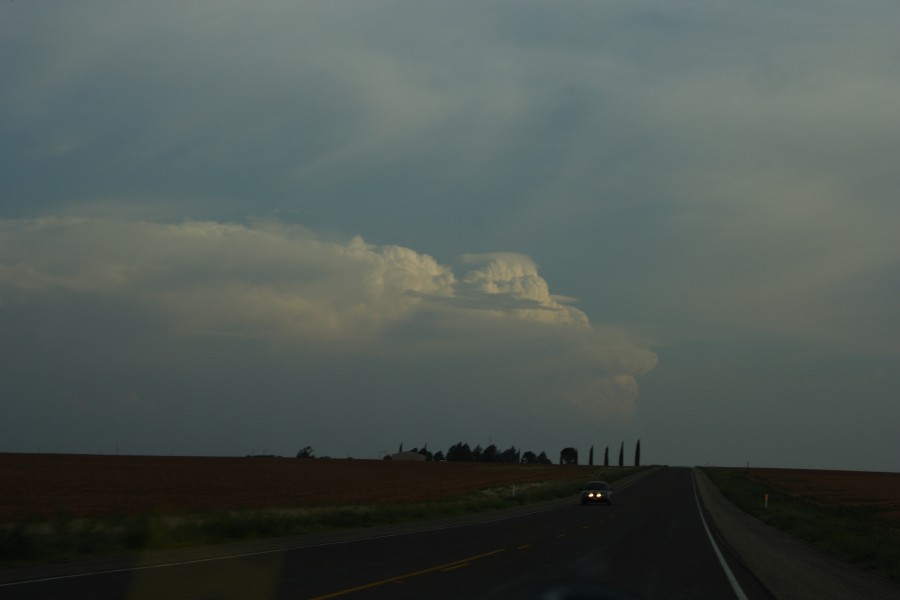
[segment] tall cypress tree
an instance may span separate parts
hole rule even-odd
[[[608,467],[609,465],[609,448],[610,447],[606,446],[604,456],[604,467]]]
[[[623,468],[624,464],[624,441],[623,441],[620,446],[620,450],[618,458],[618,466]]]
[[[639,439],[636,444],[635,453],[634,466],[639,468],[640,464],[640,458],[641,454],[640,439]]]
[[[594,446],[592,445],[590,449],[589,456],[589,466],[593,466],[594,462]]]

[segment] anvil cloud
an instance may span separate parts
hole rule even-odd
[[[93,377],[115,382],[125,405],[147,396],[126,383],[147,377],[144,355],[148,348],[168,346],[164,363],[188,365],[196,362],[196,344],[204,344],[203,370],[216,368],[209,361],[218,361],[221,372],[259,361],[257,352],[278,353],[278,362],[303,381],[310,361],[319,369],[324,359],[337,364],[369,359],[381,362],[376,373],[348,368],[344,374],[354,382],[344,402],[374,402],[372,377],[394,377],[387,393],[411,397],[431,393],[414,377],[404,376],[410,365],[448,380],[479,382],[478,402],[490,413],[492,405],[520,412],[569,412],[596,417],[624,418],[633,415],[638,392],[635,377],[654,368],[657,356],[623,331],[595,326],[567,299],[553,296],[533,261],[523,255],[508,253],[462,256],[459,273],[428,256],[403,247],[370,245],[358,237],[347,240],[325,240],[303,228],[269,221],[245,225],[194,221],[171,224],[96,218],[49,217],[0,223],[0,296],[5,314],[20,331],[61,339],[79,339],[76,352],[95,359],[57,379],[56,398],[85,395],[81,381]],[[54,355],[40,344],[19,343],[20,361],[47,362]],[[287,413],[321,410],[317,397],[286,401]],[[271,392],[264,383],[253,398],[227,398],[252,404]],[[379,426],[389,432],[396,415],[386,414]],[[115,306],[116,318],[110,323],[105,312]],[[66,364],[52,364],[51,369],[67,372]],[[71,321],[50,318],[68,312]]]

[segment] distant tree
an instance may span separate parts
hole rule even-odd
[[[604,467],[608,467],[609,465],[609,448],[610,447],[606,446],[604,454]]]
[[[481,456],[481,460],[484,462],[498,462],[500,457],[498,450],[495,444],[491,444],[483,450]]]
[[[593,466],[594,464],[594,447],[593,444],[590,448],[589,455],[589,466]]]
[[[500,455],[500,460],[505,463],[519,463],[519,453],[517,449],[512,445],[511,447],[503,451]]]
[[[433,461],[444,461],[445,459],[444,453],[441,451],[437,451],[433,456]]]
[[[399,446],[398,453],[402,453],[403,451],[403,443],[401,442]]]
[[[634,467],[639,467],[640,465],[641,449],[640,444],[640,440],[638,440],[636,444],[635,451]]]
[[[447,461],[468,461],[472,460],[472,453],[467,443],[458,442],[449,448],[446,457]]]
[[[522,464],[536,464],[538,458],[533,451],[527,451],[522,454],[521,459]]]
[[[549,459],[544,451],[543,451],[538,455],[537,459],[537,463],[540,464],[552,464],[552,461]]]
[[[312,446],[306,446],[300,450],[297,454],[297,458],[314,458],[314,452]]]
[[[471,460],[478,462],[482,460],[483,449],[480,444],[475,446],[472,450],[471,455]]]
[[[563,449],[560,453],[560,464],[571,464],[578,465],[578,457],[577,450],[572,447],[568,447]]]
[[[454,444],[449,447],[445,456],[448,461],[460,461],[461,447],[463,443],[459,442]]]
[[[620,444],[620,449],[618,459],[618,466],[623,468],[624,464],[624,441]]]

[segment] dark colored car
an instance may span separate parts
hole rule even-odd
[[[580,494],[580,500],[582,505],[590,503],[604,503],[610,506],[611,502],[612,489],[605,481],[592,481],[585,484]]]

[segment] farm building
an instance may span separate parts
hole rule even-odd
[[[400,452],[392,454],[388,457],[392,460],[421,461],[426,461],[426,456],[417,452],[407,451],[405,452]]]

